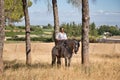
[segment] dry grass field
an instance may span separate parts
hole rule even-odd
[[[43,43],[38,42],[30,44],[32,45],[32,65],[30,66],[26,66],[25,63],[25,44],[23,43],[5,43],[4,50],[3,58],[4,60],[4,73],[2,77],[0,77],[0,80],[120,80],[120,44],[102,44],[104,43],[98,44],[90,44],[90,65],[89,69],[86,70],[81,64],[81,48],[78,53],[79,54],[74,54],[72,58],[71,65],[71,67],[67,68],[64,67],[64,59],[62,59],[62,64],[61,68],[54,67],[53,69],[51,66],[51,50],[54,45],[53,43]]]

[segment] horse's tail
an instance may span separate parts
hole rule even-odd
[[[58,54],[58,50],[55,45],[52,49],[52,56],[51,54],[52,58],[52,64],[51,62],[52,66],[54,65],[56,61],[56,57]]]

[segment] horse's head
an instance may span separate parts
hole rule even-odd
[[[81,42],[75,39],[74,40],[74,45],[73,46],[74,52],[76,55],[78,51],[80,46],[80,43],[78,42]]]
[[[73,51],[76,55],[78,51],[80,46],[80,43],[78,42],[81,42],[75,39],[69,39],[64,42],[64,46],[69,48],[69,49],[73,54]]]

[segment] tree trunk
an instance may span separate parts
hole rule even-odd
[[[58,13],[57,0],[52,0],[53,10],[54,22],[54,30],[53,37],[55,41],[55,45],[56,45],[56,41],[55,37],[56,35],[59,31],[59,18]]]
[[[3,72],[3,61],[2,57],[3,53],[4,43],[5,34],[4,29],[5,25],[4,12],[4,0],[0,0],[0,76]]]
[[[89,66],[89,19],[90,21],[89,13],[89,9],[88,0],[82,0],[82,47],[81,52],[82,60],[82,64],[86,66]]]
[[[22,0],[23,4],[23,8],[25,19],[25,23],[26,29],[25,27],[26,34],[25,38],[26,36],[26,64],[30,65],[31,63],[31,49],[30,36],[30,23],[28,11],[27,0]]]

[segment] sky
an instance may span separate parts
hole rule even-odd
[[[90,19],[90,23],[94,22],[97,26],[104,25],[114,25],[112,26],[118,25],[120,28],[120,0],[97,0],[94,2],[91,0],[89,0],[89,5]],[[33,5],[27,10],[29,10],[30,22],[31,25],[47,25],[49,23],[53,25],[54,24],[53,15],[52,7],[51,5],[49,12],[48,9],[47,4],[47,0],[40,0],[40,1],[38,0],[37,3],[33,2]],[[82,17],[81,8],[77,8],[73,6],[72,5],[67,3],[67,0],[58,0],[58,4],[59,20],[60,24],[73,22],[73,21],[78,24],[81,24],[82,22]],[[24,18],[23,21],[18,23],[15,24],[17,25],[24,25]]]

